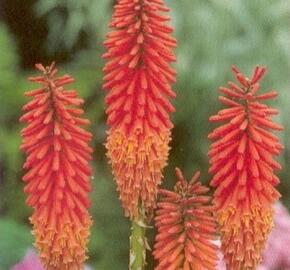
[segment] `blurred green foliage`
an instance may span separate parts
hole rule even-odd
[[[275,119],[284,125],[285,131],[279,135],[286,148],[280,158],[282,165],[280,190],[283,196],[283,201],[290,205],[290,158],[290,78],[289,74],[290,66],[289,48],[290,34],[290,2],[283,0],[219,0],[185,0],[181,1],[166,0],[170,7],[178,45],[176,51],[178,62],[174,65],[178,72],[177,83],[175,87],[178,95],[174,103],[177,111],[173,116],[175,127],[173,131],[169,164],[165,171],[164,185],[172,187],[174,166],[181,166],[188,176],[196,169],[200,169],[205,183],[209,180],[207,152],[209,145],[207,134],[213,127],[208,123],[208,119],[220,106],[217,101],[217,87],[226,84],[227,80],[231,80],[230,65],[235,64],[248,74],[255,64],[268,65],[269,71],[262,86],[265,90],[272,87],[278,90],[279,96],[272,104],[282,113]],[[39,40],[37,34],[31,42],[47,49],[44,56],[42,49],[33,59],[47,59],[47,55],[61,54],[71,50],[70,60],[59,64],[61,73],[68,72],[75,77],[74,87],[78,89],[81,97],[85,98],[86,115],[92,122],[90,129],[94,135],[92,144],[95,150],[93,164],[94,170],[91,214],[94,220],[89,248],[90,256],[89,263],[96,269],[126,270],[128,263],[128,247],[129,223],[123,216],[109,167],[105,155],[104,143],[105,139],[104,93],[101,89],[103,61],[100,57],[104,50],[102,45],[112,9],[112,1],[86,0],[82,1],[70,0],[40,0],[31,2],[30,10],[46,21],[48,36],[45,43],[38,44]],[[20,64],[24,54],[17,45],[23,36],[11,34],[9,23],[4,20],[0,25],[0,230],[0,269],[6,270],[9,265],[16,262],[23,254],[24,248],[32,245],[32,240],[28,232],[28,217],[32,210],[26,207],[21,179],[24,156],[18,150],[20,139],[19,133],[21,126],[18,121],[22,105],[27,101],[23,96],[24,91],[36,87],[26,81],[27,76],[35,72],[30,69],[23,69]],[[21,6],[15,1],[14,9],[21,11]],[[153,269],[153,263],[150,259],[148,269]]]
[[[0,270],[9,269],[9,267],[17,261],[21,260],[25,254],[27,249],[31,244],[32,240],[32,236],[29,231],[28,227],[14,221],[10,219],[0,219],[1,242],[0,240]]]
[[[95,37],[105,31],[106,25],[103,21],[108,21],[110,13],[110,9],[111,1],[87,0],[81,0],[83,1],[75,0],[40,0],[35,4],[35,9],[38,16],[46,16],[49,32],[47,42],[47,48],[52,52],[60,48],[72,49],[78,42],[87,43],[87,45],[93,47],[96,42],[97,42]]]

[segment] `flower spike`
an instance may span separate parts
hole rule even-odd
[[[23,177],[25,184],[25,191],[28,195],[27,204],[35,209],[30,221],[33,225],[33,233],[36,239],[35,245],[39,250],[41,259],[46,269],[80,270],[87,255],[85,255],[91,221],[88,211],[89,204],[88,193],[91,189],[90,181],[91,169],[88,163],[91,158],[92,149],[88,145],[92,135],[79,126],[90,124],[89,121],[80,117],[84,111],[78,108],[84,101],[77,96],[76,90],[65,90],[63,86],[73,82],[73,77],[66,75],[56,78],[57,70],[54,63],[45,68],[40,64],[35,65],[43,74],[39,76],[29,78],[29,80],[41,84],[40,88],[25,93],[25,95],[34,98],[22,108],[26,112],[19,120],[28,124],[21,132],[23,138],[21,149],[28,155],[23,167],[28,171]]]
[[[153,254],[156,260],[158,260],[158,264],[155,270],[190,270],[201,269],[214,270],[217,260],[217,247],[211,242],[215,239],[216,225],[213,215],[213,208],[211,204],[211,197],[205,194],[210,190],[201,184],[198,180],[200,173],[196,172],[189,183],[185,180],[180,170],[176,168],[177,182],[173,191],[159,189],[160,200],[157,204],[156,216],[155,219],[158,232],[156,237],[156,241]]]
[[[235,65],[232,69],[238,83],[229,82],[227,87],[219,87],[220,92],[224,95],[218,98],[227,108],[220,110],[217,115],[210,117],[210,122],[226,122],[209,134],[209,139],[213,140],[209,153],[211,167],[209,171],[213,174],[211,185],[216,188],[214,195],[214,204],[217,210],[217,217],[221,232],[222,247],[228,269],[237,270],[248,270],[255,269],[261,258],[261,252],[272,226],[272,205],[281,196],[274,187],[280,182],[273,170],[281,169],[280,164],[272,158],[279,154],[283,148],[279,142],[278,137],[271,133],[271,130],[282,130],[281,126],[272,122],[271,117],[279,113],[278,111],[262,103],[263,101],[277,96],[277,92],[273,91],[263,94],[258,94],[260,87],[260,82],[267,69],[257,65],[250,79],[243,75]]]
[[[174,108],[167,98],[176,96],[170,85],[175,82],[176,71],[170,67],[170,62],[175,61],[175,57],[172,50],[176,45],[176,40],[169,35],[174,30],[166,24],[169,18],[163,14],[169,10],[161,0],[118,0],[116,5],[110,27],[114,29],[107,34],[105,45],[108,51],[103,55],[107,62],[104,68],[104,89],[108,91],[106,98],[107,110],[107,122],[110,127],[106,144],[107,152],[113,171],[122,204],[126,215],[135,220],[139,218],[140,209],[149,220],[155,205],[158,185],[161,183],[162,171],[167,162],[172,124],[169,118],[169,113],[174,111]]]

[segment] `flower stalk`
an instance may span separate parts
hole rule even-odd
[[[132,225],[131,230],[132,232],[130,238],[130,254],[129,269],[132,270],[141,270],[145,269],[146,261],[146,251],[148,244],[147,246],[146,231],[146,226],[143,219],[140,218],[140,219],[136,221],[132,221]]]

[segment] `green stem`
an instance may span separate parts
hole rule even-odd
[[[146,226],[143,220],[141,218],[137,221],[132,221],[132,228],[131,226],[132,233],[130,237],[130,258],[129,269],[132,270],[143,270],[145,269],[146,261],[146,254],[147,242],[145,233],[146,229]]]

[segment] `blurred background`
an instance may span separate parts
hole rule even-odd
[[[90,119],[92,123],[90,130],[94,135],[92,145],[95,150],[93,164],[94,170],[91,214],[95,220],[89,246],[89,264],[95,269],[127,270],[130,226],[128,221],[123,217],[111,173],[105,157],[105,136],[104,93],[101,89],[103,60],[101,56],[104,51],[103,44],[114,1],[108,0],[0,0],[0,270],[6,270],[23,256],[27,248],[31,247],[33,241],[28,220],[31,210],[26,206],[22,180],[24,155],[19,152],[21,126],[18,121],[22,105],[28,100],[23,97],[24,90],[35,89],[35,85],[27,82],[26,77],[35,73],[33,69],[35,63],[49,64],[52,60],[56,61],[62,73],[69,73],[75,77],[76,81],[74,85],[85,100],[86,117]],[[281,181],[279,189],[283,196],[282,200],[289,209],[290,205],[290,38],[290,1],[284,0],[165,0],[171,9],[172,23],[178,43],[176,51],[178,62],[174,65],[178,72],[177,83],[174,87],[178,95],[174,102],[177,112],[172,116],[175,126],[173,131],[169,164],[165,170],[164,186],[172,187],[174,180],[173,170],[177,166],[182,167],[189,178],[195,169],[201,170],[203,183],[209,183],[207,152],[209,148],[207,135],[213,127],[208,122],[208,118],[219,109],[217,88],[231,79],[230,65],[235,64],[248,75],[256,64],[266,65],[269,69],[263,83],[264,90],[275,89],[279,92],[279,97],[270,103],[281,111],[275,120],[284,125],[285,131],[279,135],[286,148],[279,159],[284,168],[279,174]],[[149,258],[149,269],[153,269],[152,258]],[[150,245],[155,231],[150,230]]]

